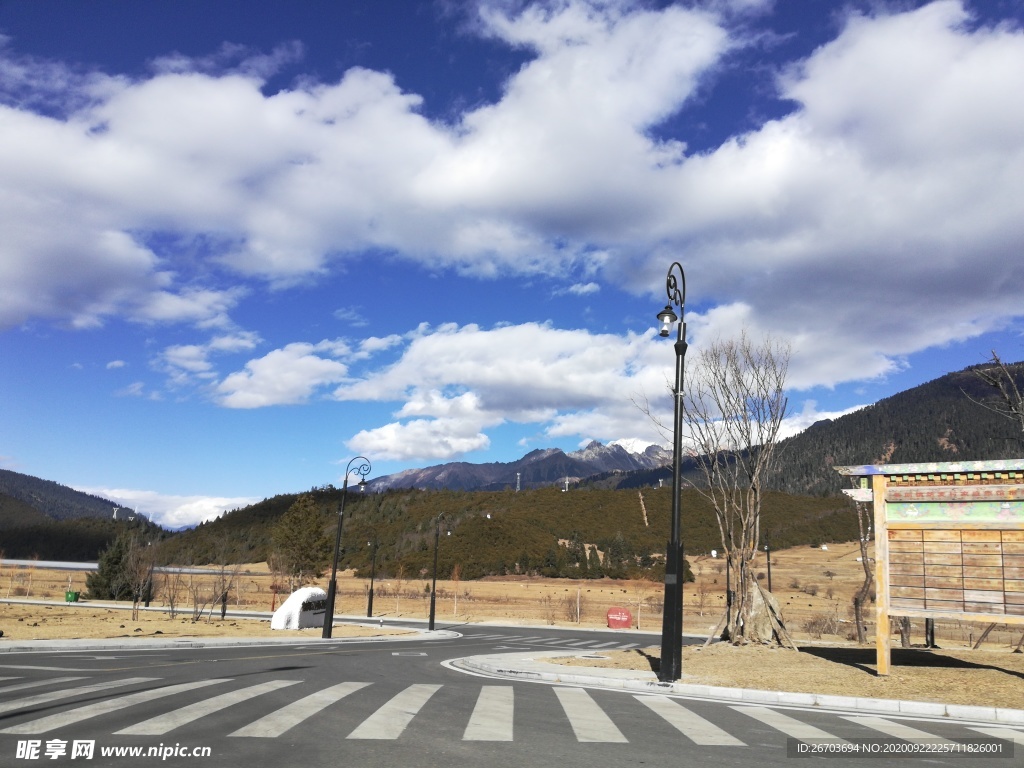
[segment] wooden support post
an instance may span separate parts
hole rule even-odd
[[[876,652],[877,674],[881,676],[889,676],[891,661],[891,641],[889,619],[889,571],[888,534],[885,510],[886,504],[885,497],[887,482],[885,475],[872,475],[873,510],[874,516],[876,575]]]

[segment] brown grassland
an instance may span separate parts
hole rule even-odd
[[[801,651],[722,645],[684,649],[684,682],[778,690],[1024,708],[1024,654],[1012,653],[1023,630],[1000,626],[990,634],[980,650],[969,650],[985,628],[983,623],[937,622],[936,640],[941,650],[901,649],[895,637],[892,675],[876,676],[874,646],[856,646],[850,604],[864,576],[856,544],[848,543],[821,549],[801,548],[772,552],[772,589]],[[287,597],[272,590],[273,580],[265,564],[251,564],[223,573],[174,577],[158,574],[152,606],[161,610],[138,613],[90,602],[63,603],[67,591],[85,592],[85,573],[0,565],[0,598],[19,601],[0,603],[0,646],[23,640],[134,637],[281,637],[266,621],[220,616],[220,604],[212,599],[212,583],[226,576],[232,580],[228,610],[269,611]],[[660,633],[661,585],[653,582],[509,577],[468,582],[438,581],[437,627],[457,629],[463,622],[605,627],[607,610],[614,606],[630,610],[634,628]],[[374,617],[366,620],[368,582],[343,573],[336,615],[350,619],[335,630],[334,637],[394,631],[376,626],[380,618],[426,618],[429,608],[429,578],[378,580],[374,586]],[[714,629],[726,599],[722,562],[709,558],[690,559],[697,581],[685,587],[685,632],[705,636]],[[614,666],[649,671],[657,665],[657,648],[600,655],[606,659],[579,659],[567,663]],[[923,644],[923,625],[914,622],[912,641]],[[24,600],[53,600],[49,606],[25,604]],[[321,630],[304,630],[299,634],[317,637]],[[874,625],[868,624],[868,637],[874,638]],[[174,603],[174,616],[165,610]]]

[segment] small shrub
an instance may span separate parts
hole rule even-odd
[[[821,638],[823,634],[837,634],[839,630],[839,622],[838,618],[835,614],[823,613],[818,613],[811,616],[803,625],[803,630],[809,634],[817,638]]]

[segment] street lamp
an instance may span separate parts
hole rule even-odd
[[[433,559],[432,584],[431,588],[429,614],[428,630],[433,632],[435,625],[436,595],[436,587],[440,525],[442,519],[445,518],[445,512],[440,512],[435,519],[435,533]],[[449,530],[446,535],[451,535]]]
[[[771,561],[771,555],[770,544],[766,537],[766,542],[764,546],[764,549],[766,553],[767,571],[767,578],[768,592],[772,591]]]
[[[376,560],[379,543],[379,539],[375,536],[371,542],[368,542],[368,546],[372,547],[370,584],[369,586],[367,610],[367,617],[372,617],[374,592],[374,584]]]
[[[683,588],[684,565],[681,535],[681,464],[683,415],[684,411],[683,394],[684,357],[687,349],[684,313],[686,288],[684,270],[678,262],[673,262],[668,271],[666,279],[666,290],[669,303],[657,316],[661,326],[659,335],[667,339],[673,325],[677,324],[677,339],[674,345],[676,359],[674,384],[673,475],[671,534],[667,547],[663,620],[659,680],[663,682],[672,682],[680,679],[682,672]],[[678,307],[679,315],[672,309]]]
[[[335,604],[337,589],[336,577],[338,565],[342,530],[344,519],[344,512],[349,476],[353,471],[360,476],[359,485],[361,489],[365,488],[365,478],[371,470],[371,464],[365,457],[357,456],[349,461],[345,471],[341,501],[339,507],[331,580],[328,587],[327,602],[322,637],[324,639],[330,639],[332,634]],[[357,466],[353,468],[355,462],[362,462]]]

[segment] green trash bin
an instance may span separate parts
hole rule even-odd
[[[74,602],[78,602],[79,596],[79,591],[66,591],[65,596],[66,602],[70,603]]]

